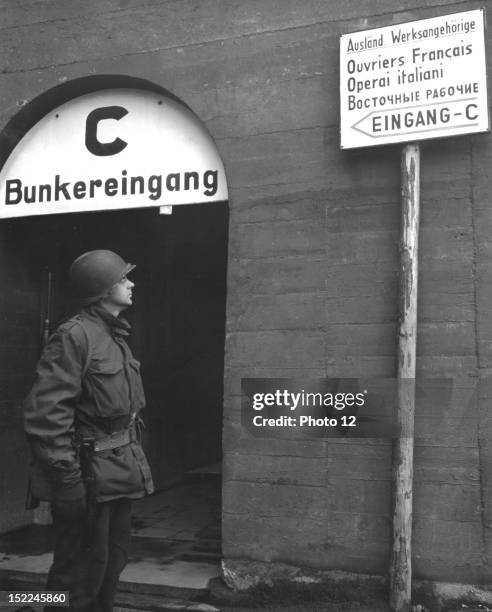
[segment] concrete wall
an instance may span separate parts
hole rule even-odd
[[[264,441],[248,437],[240,427],[240,378],[246,376],[394,376],[399,207],[399,146],[342,153],[338,147],[338,40],[341,33],[490,5],[490,1],[474,2],[369,0],[362,2],[306,0],[192,0],[0,1],[3,16],[0,61],[0,125],[4,125],[27,100],[58,84],[83,75],[120,73],[146,78],[165,87],[188,103],[209,127],[225,162],[230,191],[228,302],[224,420],[224,557],[282,561],[316,567],[385,573],[388,561],[390,522],[390,447],[369,441]],[[492,274],[490,190],[492,145],[489,135],[437,142],[423,146],[421,259],[418,362],[418,376],[464,376],[475,382],[487,376],[492,366],[492,314],[488,306]],[[428,441],[416,449],[415,530],[415,575],[422,577],[471,582],[491,582],[491,462],[488,385],[482,385],[464,420],[473,434],[461,437],[461,429]]]

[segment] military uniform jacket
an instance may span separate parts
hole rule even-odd
[[[60,326],[48,341],[37,367],[34,385],[24,403],[24,425],[33,453],[35,466],[41,470],[32,482],[32,493],[35,498],[53,500],[57,494],[77,487],[83,481],[77,442],[83,438],[101,439],[115,432],[126,429],[146,404],[138,362],[133,356],[125,340],[130,327],[126,320],[115,317],[101,307],[92,305]],[[124,446],[93,453],[90,462],[92,498],[99,503],[122,497],[138,498],[154,491],[149,466],[139,442],[133,441]],[[40,475],[46,476],[49,487],[42,486]]]

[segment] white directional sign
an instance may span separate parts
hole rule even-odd
[[[352,148],[411,141],[489,131],[489,122],[484,32],[485,28],[484,9],[479,9],[343,35],[340,41],[340,92],[341,148]]]

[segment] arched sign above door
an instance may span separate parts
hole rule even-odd
[[[203,124],[185,105],[172,98],[154,91],[121,88],[97,91],[74,98],[49,112],[28,131],[13,149],[0,172],[0,218],[60,213],[177,205],[227,200],[228,196],[224,167],[215,144]]]

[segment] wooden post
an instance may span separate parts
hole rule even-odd
[[[411,560],[414,428],[417,319],[418,256],[420,189],[420,150],[418,144],[406,144],[402,152],[402,206],[400,252],[400,274],[398,352],[396,436],[393,451],[393,532],[390,573],[390,607],[393,612],[410,612],[412,569]]]

